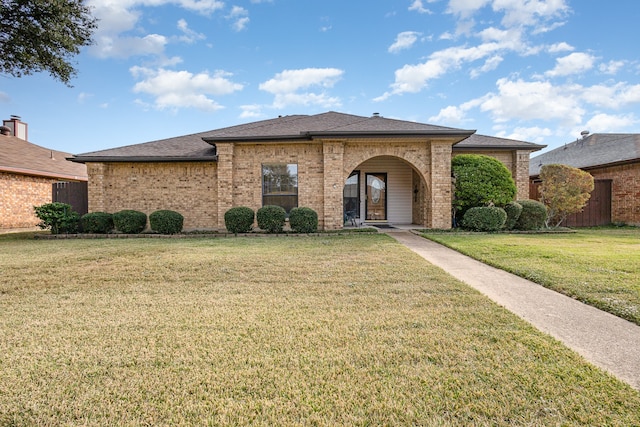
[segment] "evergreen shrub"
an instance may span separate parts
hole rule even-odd
[[[71,205],[59,202],[53,202],[34,207],[35,215],[40,219],[40,223],[36,225],[42,229],[50,229],[52,234],[69,233],[73,233],[77,232],[80,218],[80,215],[72,209]]]
[[[93,212],[85,214],[81,218],[81,222],[82,228],[84,233],[99,234],[106,234],[111,232],[114,228],[113,218],[112,214],[104,212]]]
[[[278,233],[282,232],[285,224],[286,217],[286,213],[285,209],[279,206],[271,205],[266,205],[258,210],[256,216],[258,227],[268,233]]]
[[[122,210],[113,214],[113,220],[115,229],[121,233],[130,234],[139,234],[145,229],[147,221],[147,216],[145,213],[135,210]]]
[[[544,228],[547,216],[547,210],[544,204],[538,201],[532,200],[518,200],[517,202],[523,207],[522,211],[514,227],[517,230],[535,230]]]
[[[184,218],[180,213],[170,210],[159,210],[149,214],[149,222],[151,230],[163,234],[176,234],[181,232],[183,228]]]
[[[224,218],[225,222],[225,226],[228,231],[235,234],[240,233],[247,233],[251,231],[254,220],[254,211],[250,208],[242,206],[234,207],[225,212]]]
[[[523,209],[522,205],[517,202],[513,201],[503,207],[507,215],[507,220],[506,220],[504,228],[508,230],[513,229],[517,221],[521,214]]]
[[[465,212],[462,223],[464,228],[474,231],[491,232],[500,230],[504,227],[507,217],[505,210],[499,207],[491,206],[484,207],[476,207],[470,208]]]
[[[290,210],[289,221],[292,231],[299,233],[313,233],[317,231],[318,227],[318,215],[313,209],[305,207],[297,207]]]

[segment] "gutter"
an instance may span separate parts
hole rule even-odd
[[[67,158],[67,160],[77,163],[104,163],[108,162],[112,163],[117,162],[134,162],[147,163],[170,162],[218,162],[218,155],[213,156],[193,157],[193,158],[174,156],[80,156]]]

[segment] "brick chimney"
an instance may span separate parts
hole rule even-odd
[[[27,123],[22,122],[20,117],[12,114],[10,120],[3,120],[3,126],[9,129],[11,135],[15,136],[26,141],[28,140],[28,127]],[[6,135],[6,130],[3,129],[1,134]]]

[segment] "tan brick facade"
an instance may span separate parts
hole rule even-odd
[[[184,229],[215,229],[218,222],[218,214],[217,195],[218,191],[217,178],[218,165],[213,162],[163,162],[141,163],[127,162],[125,163],[88,163],[89,183],[88,187],[89,203],[89,212],[102,211],[112,213],[125,209],[133,209],[141,211],[148,215],[157,210],[168,209],[180,212],[185,218]]]
[[[320,229],[338,229],[343,227],[343,189],[349,174],[374,157],[380,159],[389,158],[400,159],[409,172],[406,192],[410,219],[421,227],[451,228],[451,171],[452,139],[388,138],[376,139],[364,138],[359,139],[317,139],[305,141],[270,141],[266,143],[238,142],[216,142],[218,162],[130,162],[88,163],[89,183],[89,211],[115,212],[124,209],[136,209],[149,214],[158,209],[174,209],[185,216],[185,229],[224,229],[224,213],[233,206],[246,206],[256,211],[262,206],[262,165],[266,163],[298,164],[298,206],[308,207],[318,212]],[[524,168],[528,168],[528,152],[491,152],[511,169],[518,180],[518,192],[528,191],[528,174],[521,183]]]
[[[35,215],[33,207],[52,202],[52,184],[59,181],[57,179],[0,172],[0,229],[25,228],[35,227],[39,223],[39,219]]]
[[[587,170],[596,180],[601,179],[608,179],[612,180],[611,211],[611,218],[612,222],[624,223],[631,225],[640,226],[640,163],[633,163],[631,164],[593,169]]]

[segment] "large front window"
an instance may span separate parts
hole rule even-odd
[[[291,209],[298,206],[298,179],[297,164],[283,164],[276,163],[272,164],[262,164],[262,182],[263,206],[268,205],[274,205],[283,207],[288,214]]]

